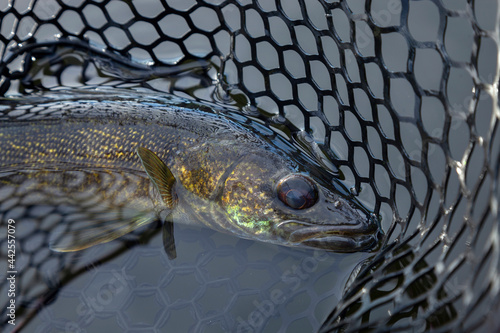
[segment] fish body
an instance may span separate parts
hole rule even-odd
[[[376,243],[379,228],[377,221],[318,184],[293,161],[256,134],[220,114],[180,107],[153,107],[138,103],[101,102],[75,102],[57,106],[58,111],[49,116],[25,118],[17,117],[0,123],[0,187],[13,187],[57,204],[66,203],[80,208],[73,218],[84,226],[72,228],[70,239],[63,236],[52,245],[53,249],[61,251],[74,251],[114,239],[160,217],[172,223],[195,223],[244,238],[286,245],[311,247],[343,252],[366,250]],[[149,158],[156,161],[156,167],[144,162]]]

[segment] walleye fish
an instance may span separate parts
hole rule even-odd
[[[113,240],[153,221],[160,219],[164,221],[163,237],[166,253],[172,258],[176,257],[172,226],[177,223],[198,224],[243,238],[291,246],[299,246],[345,252],[367,250],[377,243],[380,231],[378,220],[318,183],[295,162],[256,133],[238,124],[222,114],[200,109],[159,105],[128,101],[88,101],[58,102],[28,112],[17,106],[5,111],[0,121],[0,196],[10,191],[28,203],[67,206],[68,214],[65,225],[56,236],[52,237],[50,246],[53,251],[76,251]]]

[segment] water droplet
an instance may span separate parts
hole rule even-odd
[[[350,193],[354,196],[358,196],[359,192],[358,194],[358,191],[355,186],[353,186],[349,189],[350,191]]]
[[[213,98],[217,101],[226,104],[230,104],[232,101],[232,99],[223,86],[219,81],[216,85],[216,89],[214,90],[214,94]]]
[[[314,138],[308,133],[304,131],[300,131],[298,134],[299,137],[303,139],[304,142],[310,143],[314,142]]]
[[[252,105],[247,105],[243,107],[242,110],[243,113],[249,115],[258,115],[259,113],[258,108],[256,106]]]
[[[280,115],[276,115],[271,118],[271,121],[276,124],[284,124],[286,122],[286,118]]]

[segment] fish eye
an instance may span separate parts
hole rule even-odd
[[[318,201],[318,189],[315,183],[308,177],[301,175],[290,175],[282,179],[277,186],[277,191],[278,197],[284,204],[293,209],[300,210],[311,207]]]

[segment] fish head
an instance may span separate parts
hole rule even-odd
[[[347,199],[336,194],[321,185],[309,174],[300,172],[292,163],[271,152],[249,152],[233,169],[226,179],[221,199],[221,203],[230,224],[230,229],[241,237],[292,246],[319,248],[339,252],[353,252],[367,250],[377,244],[381,233],[378,219]]]

